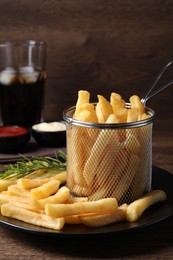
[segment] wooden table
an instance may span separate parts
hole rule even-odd
[[[1,236],[0,249],[1,259],[34,259],[32,260],[41,259],[93,259],[173,259],[173,236],[172,232],[173,224],[173,218],[169,218],[169,219],[144,229],[117,235],[93,238],[89,239],[82,238],[76,239],[70,238],[66,239],[55,237],[43,237],[21,232],[7,228],[3,226],[0,227]]]
[[[92,92],[92,97],[96,98],[96,94],[102,94],[108,97],[112,91],[123,94],[127,98],[133,94],[143,95],[152,82],[162,66],[172,59],[172,53],[173,39],[172,35],[173,19],[173,6],[171,0],[163,1],[149,0],[137,1],[102,0],[96,1],[90,0],[84,1],[78,0],[68,1],[32,0],[28,1],[10,0],[0,0],[0,21],[1,41],[11,40],[42,39],[48,43],[47,56],[47,64],[48,78],[46,86],[45,105],[45,120],[61,120],[63,109],[74,104],[79,89],[86,89]],[[41,236],[12,229],[6,226],[0,225],[0,259],[10,260],[43,259],[49,260],[56,259],[70,259],[74,260],[85,259],[173,259],[173,216],[163,221],[145,228],[117,234],[90,238],[81,237],[77,238],[69,237],[69,238]],[[173,174],[173,107],[172,103],[173,87],[147,103],[158,114],[154,123],[153,140],[153,164]]]
[[[85,237],[58,237],[42,236],[13,229],[3,225],[0,225],[0,259],[34,259],[98,259],[173,259],[173,217],[169,217],[168,219],[142,229],[138,229],[128,232],[106,235],[94,236],[89,238]],[[171,109],[168,106],[166,110],[171,112],[165,118],[166,107],[164,110],[160,109],[159,116],[154,123],[153,140],[153,164],[166,170],[173,174],[173,130],[173,122]]]

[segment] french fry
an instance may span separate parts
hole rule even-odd
[[[152,125],[149,124],[144,126],[140,129],[136,129],[136,131],[137,135],[136,135],[140,144],[141,148],[139,149],[138,154],[139,158],[143,158],[140,161],[138,168],[133,180],[132,197],[133,200],[135,200],[142,196],[145,193],[149,191],[151,181],[152,171],[150,165],[152,165],[152,159],[151,155],[149,151],[151,146],[152,146],[152,140],[150,137]],[[135,129],[131,129],[131,130],[135,130]]]
[[[150,133],[149,124],[141,128],[122,128],[112,129],[112,124],[120,124],[134,122],[140,120],[144,120],[150,117],[145,110],[144,105],[138,96],[134,95],[130,97],[130,108],[125,102],[119,94],[112,92],[110,98],[110,102],[102,96],[98,95],[98,102],[96,105],[89,103],[90,95],[88,91],[81,90],[78,93],[76,108],[73,118],[83,122],[111,124],[104,129],[74,125],[67,131],[68,140],[67,151],[68,158],[71,163],[68,166],[68,174],[64,172],[56,174],[45,168],[34,172],[21,179],[12,181],[4,180],[0,181],[0,204],[2,215],[20,220],[32,224],[57,230],[61,230],[65,223],[70,224],[82,224],[92,227],[99,227],[125,220],[132,222],[138,219],[147,208],[155,203],[166,199],[166,194],[160,190],[153,191],[139,199],[129,205],[125,204],[122,205],[127,194],[126,204],[134,198],[138,198],[142,192],[147,190],[146,184],[148,183],[148,164],[151,165],[151,159],[148,150],[148,145],[152,144],[146,141],[146,135]],[[73,195],[81,196],[79,197],[70,197],[70,190]],[[60,187],[60,184],[64,184],[67,180],[67,186]]]
[[[67,151],[67,155],[68,159],[71,163],[67,165],[67,169],[68,173],[66,180],[67,183],[69,188],[72,189],[75,184],[74,177],[74,163],[78,162],[77,161],[75,157],[74,156],[74,152],[73,154],[74,149],[75,149],[72,140],[73,137],[75,139],[73,131],[74,131],[72,127],[71,129],[68,129],[67,133],[66,131],[67,136],[67,140],[68,140],[66,149]]]
[[[86,103],[89,103],[90,95],[90,93],[89,92],[84,90],[80,90],[79,92],[78,90],[78,97],[76,105],[76,109],[74,114],[73,117],[74,119],[78,118],[78,116],[80,112],[81,106]]]
[[[145,110],[144,105],[141,101],[139,97],[136,95],[134,95],[130,97],[130,101],[132,109],[133,108],[138,108],[138,120],[141,120],[141,117],[144,112],[145,114]]]
[[[123,144],[119,142],[119,135],[117,131],[113,131],[108,129],[103,129],[98,136],[91,150],[90,156],[89,157],[85,164],[83,171],[83,175],[88,186],[92,183],[98,168],[105,155],[111,150],[112,151],[111,147],[112,147],[114,152],[118,153],[122,148]],[[119,118],[115,115],[111,114],[108,118],[106,122],[107,123],[111,124],[112,123],[119,122]]]
[[[35,188],[40,186],[48,182],[48,180],[51,180],[47,178],[45,179],[34,179],[22,178],[17,180],[17,184],[19,188],[27,189],[27,190]]]
[[[39,178],[37,179],[42,178],[43,174],[46,174],[48,170],[47,168],[41,168],[43,169],[39,169],[35,171],[34,171],[28,175],[27,174],[27,178],[31,178],[32,179],[37,178]]]
[[[18,184],[13,184],[15,185],[11,185],[9,186],[7,191],[6,192],[7,194],[16,196],[21,197],[26,197],[30,198],[31,196],[30,191],[26,190],[27,189],[20,188],[16,185]]]
[[[96,106],[96,112],[99,124],[100,123],[105,123],[107,120],[110,114],[113,114],[113,110],[111,105],[109,101],[106,100],[103,96],[99,95],[97,96],[98,98],[98,102]]]
[[[84,202],[88,201],[88,197],[75,197],[69,196],[69,197],[66,202],[67,203],[73,203],[80,202]]]
[[[83,122],[92,122],[92,113],[90,111],[86,110],[85,110],[81,112],[80,113],[76,119]]]
[[[100,164],[96,172],[95,179],[99,188],[99,189],[90,196],[89,195],[90,200],[97,200],[105,197],[114,197],[117,199],[117,197],[113,195],[114,196],[112,196],[112,192],[115,190],[118,192],[119,189],[116,189],[116,188],[126,166],[128,162],[128,158],[123,151],[124,150],[120,150],[116,152],[116,150],[114,146],[112,146],[112,153],[109,148],[109,150],[105,157],[100,161]],[[105,168],[105,162],[107,166],[106,170]]]
[[[97,123],[98,121],[98,120],[95,110],[94,105],[89,103],[86,103],[82,105],[79,110],[78,114],[79,115],[75,117],[75,119],[79,120],[83,122],[93,122]]]
[[[110,100],[111,106],[112,104],[113,112],[116,116],[117,114],[119,110],[119,109],[124,108],[125,108],[125,102],[122,98],[121,95],[118,94],[113,92],[112,94],[111,92]]]
[[[84,148],[82,139],[85,138],[85,132],[83,128],[84,127],[81,127],[73,126],[73,129],[71,137],[71,142],[75,144],[76,145],[71,146],[71,152],[73,155],[73,157],[71,159],[71,163],[72,164],[68,165],[68,171],[72,173],[73,177],[73,187],[75,184],[83,187],[87,187],[85,179],[83,177],[83,168],[85,164],[86,157],[85,150],[85,146]],[[69,180],[67,180],[68,182],[69,184]],[[72,186],[69,187],[72,188]],[[81,140],[80,142],[78,141]],[[72,180],[71,181],[72,183]]]
[[[37,209],[33,209],[30,205],[30,203],[28,203],[16,200],[15,202],[15,200],[12,200],[8,202],[14,206],[25,209],[31,211],[38,212],[39,213],[43,213],[43,210]]]
[[[55,180],[53,179],[60,181],[61,184],[65,184],[66,182],[67,176],[67,172],[65,171],[61,172],[59,172],[59,173],[49,178],[53,180]]]
[[[1,180],[0,181],[0,192],[3,191],[7,190],[9,186],[16,183],[16,180],[11,180],[3,179]]]
[[[126,217],[129,222],[133,222],[139,219],[139,218],[147,208],[156,203],[160,201],[163,201],[167,199],[167,196],[165,192],[161,190],[153,190],[153,191],[136,200],[129,205],[127,209],[127,217]]]
[[[127,204],[122,204],[124,205],[119,206],[116,211],[109,213],[100,214],[84,216],[79,216],[80,221],[84,224],[90,227],[98,227],[103,226],[114,223],[122,221],[126,219]]]
[[[1,207],[1,214],[4,216],[20,220],[25,222],[31,224],[57,230],[61,230],[63,227],[65,223],[65,222],[64,218],[53,218],[44,214],[42,214],[24,209],[19,207],[17,207],[9,203],[5,204],[4,203]]]
[[[42,210],[40,209],[44,210],[45,209],[45,205],[48,204],[53,204],[64,203],[69,197],[70,193],[69,189],[65,186],[62,186],[57,192],[56,194],[46,198],[39,200],[32,198],[31,197],[30,204],[31,208],[37,210]]]
[[[127,150],[132,152],[133,153],[138,154],[140,150],[140,146],[141,147],[139,142],[137,138],[133,133],[134,131],[132,132],[131,130],[130,132],[131,128],[127,133],[128,133],[127,137],[124,143],[124,145]]]
[[[118,201],[120,201],[122,197],[126,192],[130,186],[131,183],[138,168],[138,167],[140,160],[139,156],[134,154],[133,154],[129,160],[128,161],[125,167],[119,176],[118,177],[120,178],[115,179],[114,182],[117,183],[117,188],[111,188],[114,186],[112,186],[109,188],[113,190],[112,195],[113,196],[115,196]],[[113,180],[111,183],[113,184]]]
[[[77,215],[89,213],[111,212],[115,211],[117,209],[118,205],[117,200],[114,198],[108,198],[106,199],[99,200],[97,201],[79,202],[72,204],[46,204],[45,207],[45,213],[48,215],[56,218],[74,215]]]
[[[121,123],[126,123],[127,121],[128,110],[125,108],[119,108],[118,110],[117,108],[116,114],[120,120]]]
[[[134,108],[128,109],[127,116],[127,123],[134,122],[138,120],[139,109],[136,107],[132,107]]]
[[[31,196],[36,199],[43,199],[49,197],[50,195],[55,194],[58,190],[60,185],[60,181],[56,180],[50,180],[50,181],[36,188],[32,189],[31,190]]]
[[[144,112],[141,116],[141,120],[144,120],[149,118],[150,116],[145,113]]]
[[[59,180],[61,184],[65,183],[66,179],[66,175],[67,175],[65,171],[60,173],[59,173],[52,177],[41,179],[35,179],[21,178],[17,180],[17,184],[19,188],[30,189],[32,189],[40,186],[46,183],[51,180]]]
[[[90,190],[87,185],[83,186],[79,185],[80,184],[75,184],[72,189],[72,192],[78,196],[85,196],[85,197],[89,195],[90,194]]]
[[[26,197],[20,197],[12,195],[6,194],[5,194],[1,192],[0,195],[0,205],[1,205],[5,203],[15,201],[20,202],[26,204],[28,204],[30,200],[30,198]]]

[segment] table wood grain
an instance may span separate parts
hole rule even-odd
[[[0,41],[12,40],[16,41],[32,39],[47,41],[47,79],[45,95],[44,117],[46,121],[50,121],[62,119],[62,113],[64,109],[75,104],[78,90],[85,89],[91,91],[91,101],[96,101],[97,93],[109,98],[111,92],[119,92],[127,101],[131,94],[138,94],[141,98],[153,82],[161,68],[169,61],[173,59],[173,2],[169,0],[132,0],[109,0],[43,0],[0,0]],[[142,229],[124,233],[90,238],[68,238],[50,237],[31,234],[0,225],[0,259],[5,260],[44,259],[48,260],[57,259],[63,260],[98,259],[173,259],[173,216],[163,221]],[[153,164],[173,174],[173,90],[172,86],[147,102],[147,106],[153,108],[156,113],[156,118],[153,125]],[[165,76],[165,81],[171,80],[172,71]]]
[[[74,238],[72,237],[61,237],[43,236],[29,233],[15,229],[10,228],[1,224],[0,227],[0,259],[7,259],[12,260],[18,259],[22,260],[31,259],[67,259],[71,260],[88,259],[164,259],[173,259],[173,217],[169,217],[168,219],[161,221],[145,228],[117,234],[100,236],[87,238],[83,237]],[[172,129],[173,125],[172,118],[172,114],[166,113],[168,115],[155,120],[153,130],[153,164],[167,171],[171,174],[173,174],[173,136]],[[165,110],[169,112],[169,107]]]

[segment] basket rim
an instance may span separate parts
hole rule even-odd
[[[146,119],[133,122],[125,123],[116,123],[112,124],[102,123],[98,123],[84,122],[77,120],[72,117],[74,113],[76,106],[66,108],[63,112],[63,118],[66,123],[74,125],[88,128],[105,129],[124,129],[141,127],[152,123],[154,120],[156,115],[154,110],[148,107],[145,107],[146,113],[151,116],[150,117]],[[129,108],[131,107],[130,103],[126,103],[126,107]],[[93,104],[95,104],[94,102]]]

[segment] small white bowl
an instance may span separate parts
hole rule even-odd
[[[32,126],[32,135],[37,142],[38,143],[43,146],[56,147],[62,147],[66,146],[66,127],[65,123],[61,122],[43,122]]]

